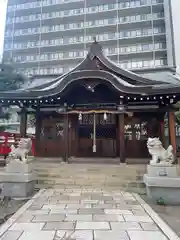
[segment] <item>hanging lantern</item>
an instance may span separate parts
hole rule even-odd
[[[105,111],[104,115],[104,119],[106,122],[107,118],[107,115]]]
[[[78,119],[80,120],[78,121],[82,121],[82,113],[79,113]]]

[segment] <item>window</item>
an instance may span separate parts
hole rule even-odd
[[[59,58],[59,54],[57,53],[52,53],[50,56],[51,60],[57,60]]]
[[[149,44],[143,44],[142,47],[143,51],[148,51],[150,48]]]
[[[141,29],[137,29],[136,32],[136,36],[141,36]]]
[[[26,60],[29,61],[34,61],[35,60],[35,56],[31,55],[30,56],[26,56]]]
[[[64,13],[64,16],[69,16],[70,15],[70,11],[68,10],[66,10],[62,13]]]
[[[107,6],[108,10],[116,9],[116,4],[108,4],[110,5],[105,5],[103,6]]]
[[[132,68],[137,68],[137,62],[132,61]]]
[[[84,9],[82,8],[78,9],[73,9],[72,12],[73,15],[83,14],[84,13]]]
[[[69,52],[68,56],[69,54],[69,57],[74,57],[74,52]]]
[[[5,44],[5,49],[11,49],[12,47],[12,45],[8,43],[9,44]]]
[[[145,60],[147,61],[143,61],[143,67],[147,68],[146,67],[148,68],[149,66],[149,61]]]
[[[79,57],[84,57],[84,51],[79,51],[78,54]]]
[[[115,24],[116,22],[116,18],[111,18],[113,19],[105,19],[104,22],[105,26],[107,24]]]
[[[124,47],[120,47],[119,50],[120,53],[124,53],[126,50],[126,48]]]
[[[162,49],[163,47],[163,43],[155,43],[154,45],[154,49],[159,50],[157,49]]]
[[[138,68],[142,68],[143,66],[143,65],[142,61],[137,61],[137,63],[136,67]]]
[[[130,52],[136,52],[137,50],[137,46],[131,46],[130,49],[129,53]]]
[[[41,61],[48,60],[48,54],[42,54],[41,53],[40,58]]]
[[[104,20],[99,20],[98,23],[98,25],[104,25]]]

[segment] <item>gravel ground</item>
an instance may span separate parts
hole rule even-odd
[[[145,196],[141,196],[159,215],[176,233],[180,238],[180,206],[164,206],[158,205],[155,203],[151,201]]]
[[[17,200],[5,198],[2,200],[0,200],[0,224],[2,224],[18,210],[21,206],[27,202],[27,200]]]
[[[0,225],[2,224],[10,218],[13,214],[17,212],[19,208],[23,206],[29,199],[12,199],[7,197],[1,198],[0,196]],[[35,189],[34,194],[36,194],[38,190],[39,189]],[[1,187],[0,189],[0,194],[1,192]]]

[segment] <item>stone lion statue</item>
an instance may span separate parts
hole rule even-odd
[[[173,151],[173,147],[170,145],[167,149],[167,150],[163,148],[162,143],[159,139],[160,138],[148,138],[147,145],[148,150],[151,156],[152,156],[152,160],[150,161],[150,165],[155,165],[159,164],[170,165],[175,163],[175,157]]]
[[[27,156],[28,158],[28,153],[31,151],[32,147],[32,140],[29,138],[21,138],[18,144],[17,149],[13,144],[11,147],[11,151],[8,156],[9,161],[14,160],[18,160],[26,163],[28,161]]]

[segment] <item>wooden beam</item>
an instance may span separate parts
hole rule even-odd
[[[64,155],[63,157],[65,162],[68,162],[69,148],[69,123],[68,114],[64,114]]]
[[[164,119],[161,119],[160,122],[160,138],[164,147],[166,146],[164,146],[165,144],[165,128]]]
[[[27,112],[25,108],[23,108],[19,114],[20,114],[20,137],[22,138],[26,137],[27,123]]]
[[[169,122],[168,120],[169,126],[169,134],[170,144],[172,145],[175,155],[176,153],[176,138],[175,123],[175,114],[176,113],[172,112],[167,113],[169,114]]]
[[[42,121],[40,115],[40,109],[41,108],[37,107],[35,116],[36,120],[35,125],[36,123],[35,130],[35,156],[39,156],[40,152],[39,149],[40,151],[40,141],[41,129]]]
[[[125,163],[125,143],[124,128],[124,113],[120,113],[119,116],[119,151],[120,159],[120,163]]]

